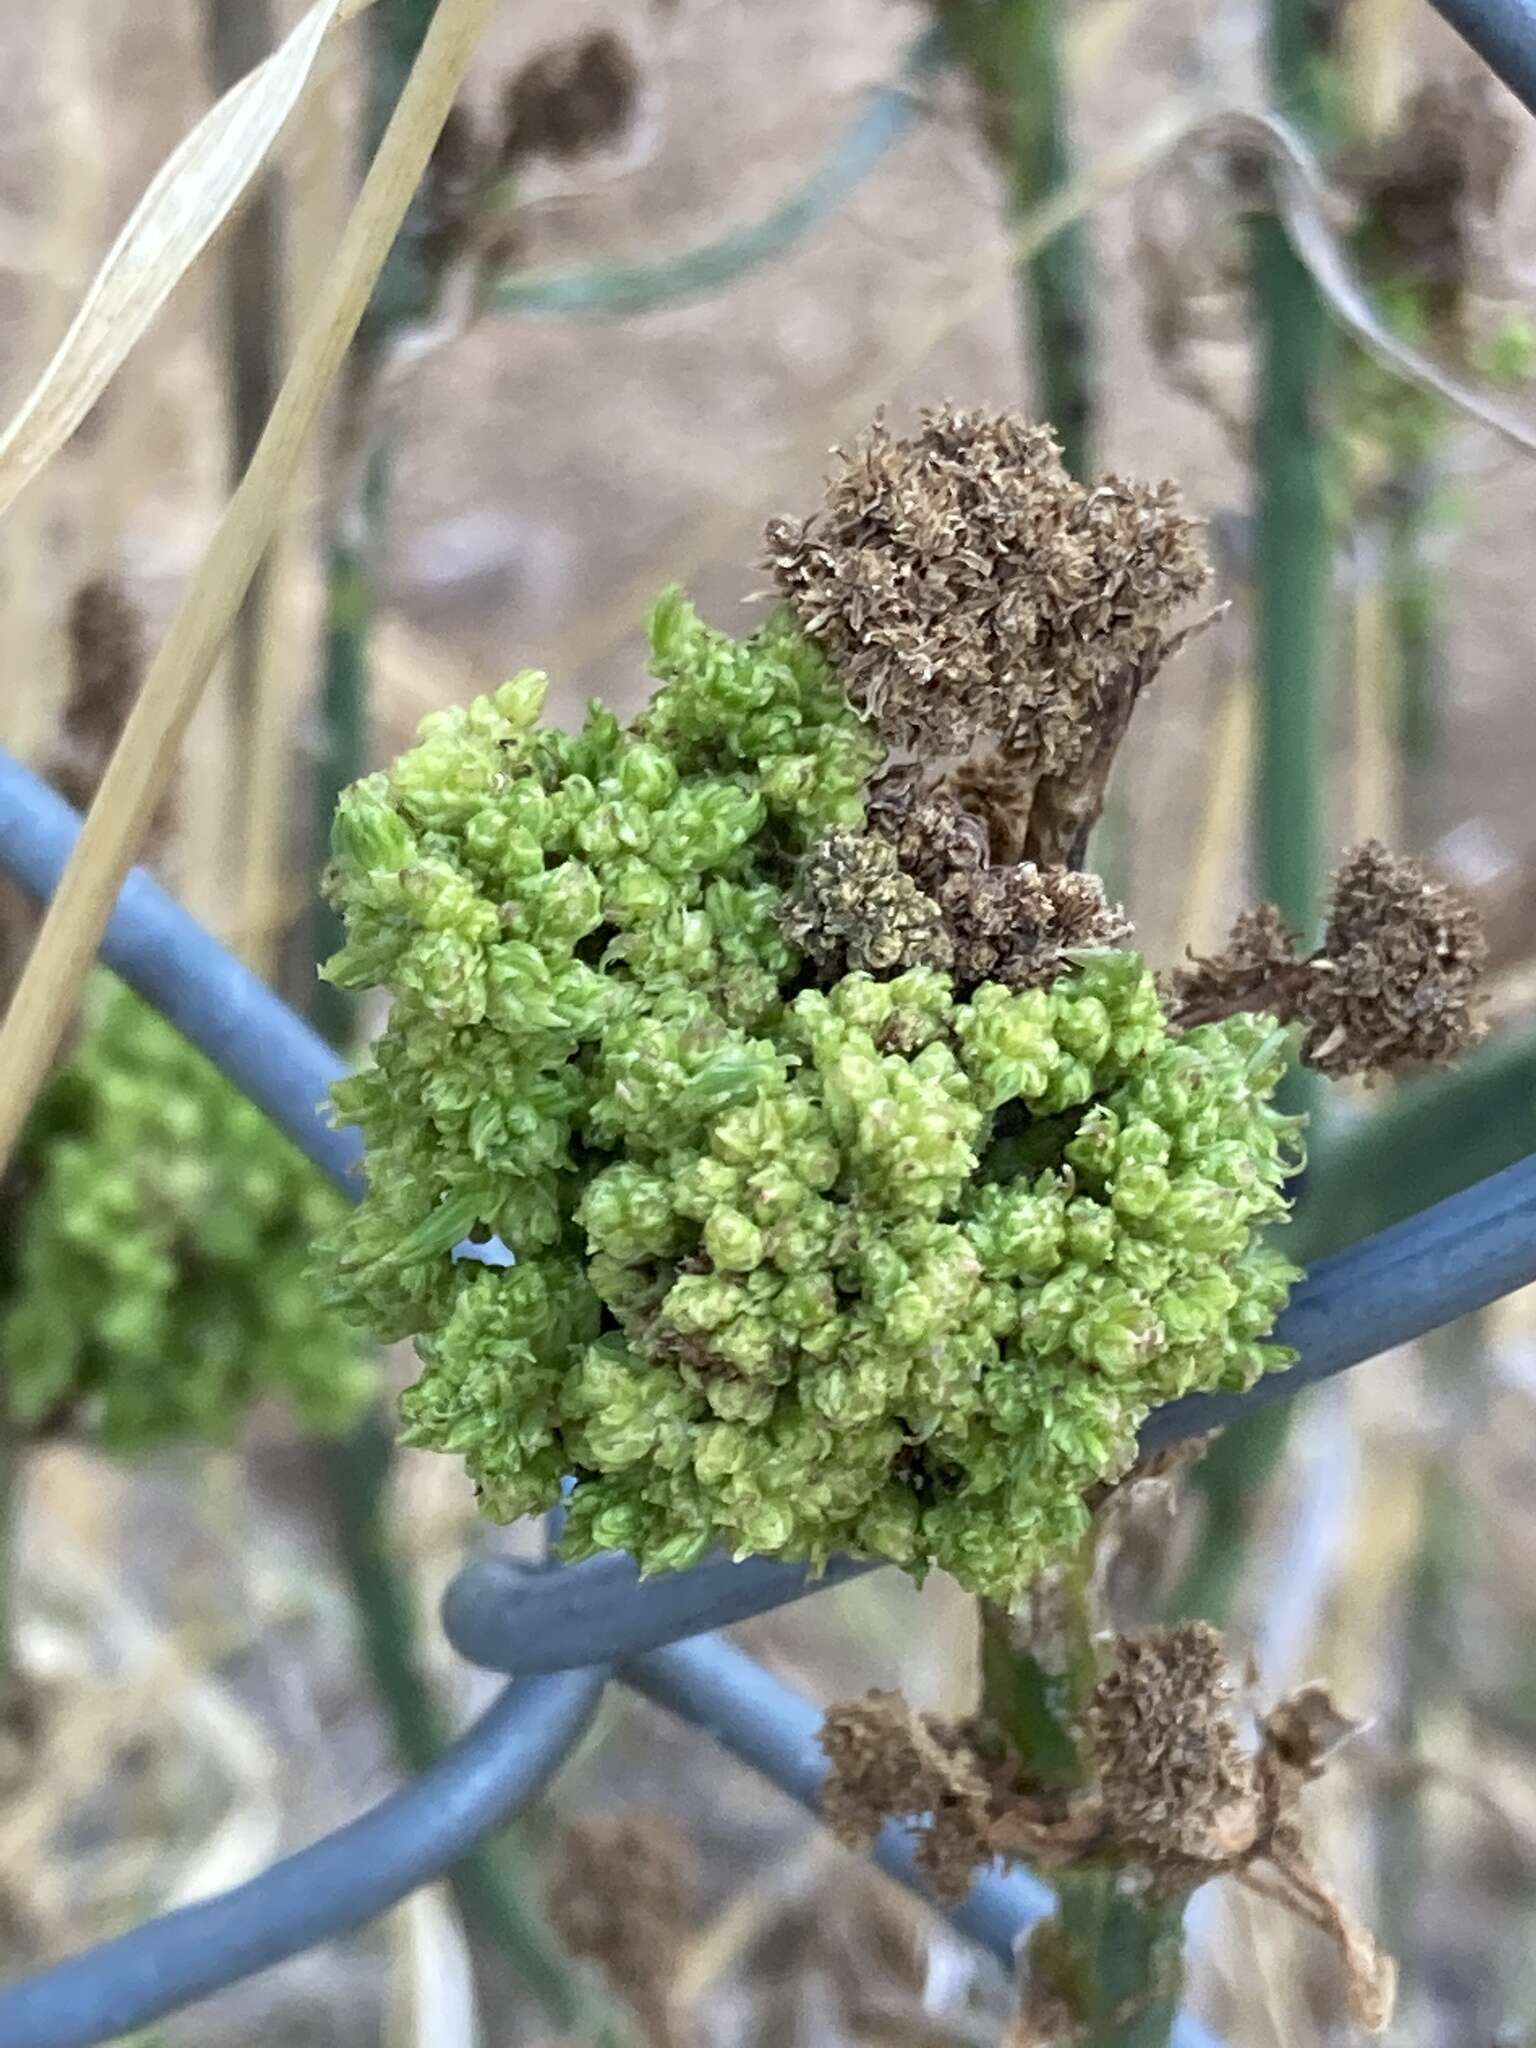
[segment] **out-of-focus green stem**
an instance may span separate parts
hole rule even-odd
[[[1432,479],[1421,462],[1393,477],[1387,492],[1387,597],[1397,683],[1397,737],[1410,842],[1422,846],[1433,830],[1431,775],[1441,751],[1441,650],[1438,631],[1438,590],[1428,546],[1434,528]]]
[[[1033,1932],[1026,1951],[1026,1993],[1064,2010],[1074,2042],[1097,2048],[1165,2048],[1176,2013],[1182,1979],[1184,1898],[1151,1898],[1139,1872],[1105,1866],[1052,1874],[1058,1901],[1056,1913]],[[979,1601],[982,1738],[1003,1743],[1028,1779],[1043,1788],[1065,1791],[1084,1782],[1092,1763],[1081,1752],[1076,1729],[1099,1673],[1095,1642],[1100,1624],[1091,1534],[1074,1566],[1040,1581],[1026,1609],[1014,1613],[986,1600]]]
[[[416,1773],[424,1769],[446,1748],[451,1733],[440,1706],[421,1673],[414,1615],[381,1516],[393,1458],[392,1437],[377,1413],[329,1449],[328,1459],[340,1541],[369,1670],[388,1719],[402,1766]],[[449,1873],[453,1889],[470,1924],[506,1958],[558,2027],[591,2041],[617,2043],[624,2032],[603,2008],[550,1927],[540,1907],[537,1873],[509,1828],[483,1843]]]
[[[339,795],[363,771],[368,709],[368,637],[374,609],[374,553],[387,490],[388,456],[383,443],[373,441],[352,456],[359,466],[355,501],[339,506],[329,544],[319,743],[312,776],[317,857],[323,861]],[[344,1046],[352,1029],[355,1005],[350,995],[326,982],[314,984],[309,1008],[317,1025],[331,1042]],[[343,939],[341,919],[316,893],[312,901],[309,954],[317,966],[339,948]],[[371,376],[366,364],[353,364],[348,373],[351,397],[343,396],[343,412],[363,434]]]
[[[1257,844],[1260,893],[1310,939],[1318,925],[1324,879],[1323,842],[1328,763],[1325,684],[1332,551],[1326,499],[1326,451],[1322,413],[1328,336],[1325,312],[1279,221],[1265,214],[1250,224],[1255,314],[1260,350],[1260,387],[1253,442],[1258,490],[1256,624],[1259,721]]]
[[[227,230],[223,251],[223,317],[228,385],[231,471],[237,481],[246,469],[277,395],[282,294],[280,213],[277,189],[271,177],[261,179]],[[208,69],[215,92],[224,93],[271,55],[278,42],[271,0],[205,0],[204,37]],[[239,612],[231,640],[234,707],[239,757],[247,755],[256,678],[263,583],[268,570],[264,562],[258,569]]]
[[[1328,694],[1333,537],[1329,514],[1328,386],[1333,352],[1326,311],[1278,216],[1260,211],[1249,223],[1252,306],[1258,356],[1253,442],[1255,478],[1255,669],[1258,686],[1257,781],[1254,805],[1258,894],[1278,905],[1288,924],[1314,940],[1323,904],[1329,751]],[[1277,1404],[1229,1429],[1208,1453],[1195,1483],[1208,1502],[1201,1544],[1174,1602],[1176,1610],[1222,1621],[1240,1579],[1252,1501],[1279,1464],[1288,1433],[1290,1407]],[[1322,54],[1316,40],[1323,13],[1312,0],[1270,0],[1268,55],[1271,88],[1277,104],[1306,130],[1320,127]],[[1286,1107],[1311,1115],[1314,1152],[1325,1142],[1317,1114],[1321,1098],[1315,1074],[1298,1070],[1287,1082]]]
[[[1256,664],[1260,701],[1257,810],[1259,889],[1308,939],[1316,933],[1321,908],[1328,757],[1326,711],[1332,548],[1328,503],[1330,327],[1322,301],[1276,214],[1259,213],[1250,227],[1253,311],[1259,354],[1253,454],[1256,476]],[[1271,86],[1276,101],[1290,117],[1314,133],[1320,124],[1322,53],[1315,42],[1321,11],[1314,0],[1270,0],[1268,53]]]
[[[1092,467],[1094,425],[1090,254],[1086,226],[1081,221],[1050,239],[1024,266],[1020,279],[1022,325],[1032,334],[1041,411],[1060,437],[1067,468],[1084,479]],[[1004,0],[998,34],[998,85],[1005,96],[1010,216],[1017,220],[1068,181],[1070,166],[1061,41],[1062,9],[1057,0]]]
[[[1277,1470],[1291,1428],[1287,1403],[1275,1401],[1232,1427],[1210,1450],[1189,1476],[1189,1494],[1202,1503],[1201,1536],[1171,1605],[1179,1619],[1204,1619],[1219,1627],[1230,1620],[1248,1561],[1247,1527],[1255,1508],[1255,1491]]]
[[[988,139],[1006,178],[1010,219],[1018,220],[1067,182],[1071,168],[1062,47],[1062,9],[1058,0],[939,0],[939,16],[957,56],[969,67],[981,96]],[[1079,222],[1055,235],[1021,266],[1018,279],[1022,331],[1029,337],[1039,411],[1054,426],[1072,474],[1086,478],[1092,465],[1094,420],[1091,256],[1085,227]]]

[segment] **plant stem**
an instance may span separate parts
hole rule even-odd
[[[1069,180],[1070,162],[1059,0],[938,0],[939,16],[956,55],[969,68],[980,94],[987,139],[1005,175],[1010,224],[1016,223]],[[1091,471],[1094,415],[1090,249],[1082,222],[1060,231],[1020,266],[1017,279],[1022,333],[1029,335],[1038,409],[1061,440],[1067,468],[1081,479]]]
[[[1053,1875],[1058,1901],[1056,1913],[1036,1930],[1028,1945],[1025,2001],[1037,2000],[1063,2016],[1077,2048],[1165,2048],[1177,2009],[1182,1977],[1182,1922],[1185,1899],[1151,1897],[1142,1872],[1105,1867]],[[1043,1575],[1024,1610],[1011,1612],[986,1599],[979,1602],[982,1727],[1011,1751],[1029,1780],[1044,1789],[1067,1790],[1084,1782],[1090,1767],[1075,1732],[1098,1675],[1099,1607],[1091,1532],[1073,1566]]]
[[[329,548],[319,746],[314,766],[313,793],[317,865],[323,862],[340,793],[361,773],[365,759],[368,697],[368,636],[374,609],[374,552],[387,492],[388,453],[381,442],[368,436],[365,423],[373,381],[368,366],[356,362],[348,368],[348,390],[343,394],[344,455],[357,477],[335,514]],[[318,1027],[333,1044],[346,1045],[355,1015],[354,998],[327,982],[316,982],[307,1005]],[[341,946],[344,936],[339,915],[316,892],[312,901],[308,954],[316,967]]]
[[[1062,1668],[1062,1659],[1042,1660],[1031,1646],[1033,1631],[1030,1617],[1014,1613],[985,1598],[979,1602],[982,1718],[1024,1764],[1030,1777],[1047,1788],[1069,1788],[1082,1782],[1083,1765],[1072,1730],[1078,1690],[1070,1668]]]
[[[392,1437],[377,1412],[329,1449],[328,1463],[339,1537],[371,1677],[387,1716],[401,1763],[413,1773],[424,1769],[446,1749],[451,1734],[440,1706],[421,1674],[412,1602],[393,1558],[381,1513],[393,1459]],[[601,2013],[539,1907],[537,1875],[512,1829],[504,1829],[481,1844],[448,1874],[467,1920],[502,1953],[561,2030],[583,2030],[587,2040],[618,2040],[615,2024]]]
[[[280,383],[277,345],[282,299],[281,235],[277,192],[270,176],[261,179],[229,228],[224,253],[223,313],[229,402],[231,468],[236,481],[250,462]],[[209,74],[216,92],[224,93],[268,57],[278,42],[271,0],[205,0],[204,36]],[[269,565],[265,561],[256,571],[231,635],[237,756],[247,759],[251,738],[264,585]]]
[[[1261,390],[1255,428],[1258,498],[1257,672],[1259,679],[1259,772],[1257,803],[1259,888],[1311,942],[1317,929],[1322,891],[1327,739],[1323,674],[1331,558],[1325,494],[1325,448],[1319,431],[1326,315],[1278,220],[1262,215],[1250,225],[1256,307],[1262,357]]]
[[[1184,1895],[1156,1898],[1146,1895],[1135,1879],[1122,1874],[1095,1872],[1059,1880],[1057,1914],[1038,1929],[1027,1947],[1032,1981],[1061,2000],[1074,2019],[1073,2048],[1163,2048],[1169,2040],[1182,1988]]]
[[[1259,889],[1310,942],[1320,918],[1328,754],[1326,681],[1332,548],[1327,496],[1330,449],[1326,413],[1332,350],[1326,310],[1277,216],[1263,212],[1250,223],[1253,296],[1259,351],[1259,387],[1254,433],[1257,497],[1256,667],[1260,692],[1257,810]],[[1269,0],[1269,72],[1277,103],[1307,130],[1320,127],[1322,54],[1316,41],[1319,13],[1314,0]]]
[[[1079,479],[1089,476],[1093,454],[1091,263],[1086,226],[1080,222],[1052,238],[1022,266],[1018,284],[1023,329],[1032,334],[1040,410],[1059,436],[1067,468]],[[1004,0],[997,32],[999,85],[1007,101],[1009,219],[1015,222],[1068,181],[1070,166],[1061,41],[1062,9],[1057,0]]]
[[[1322,908],[1329,751],[1327,676],[1333,541],[1328,502],[1331,447],[1326,418],[1332,352],[1325,308],[1277,216],[1260,212],[1248,225],[1253,305],[1259,357],[1253,452],[1256,471],[1255,664],[1258,692],[1255,816],[1258,890],[1311,945],[1316,941]],[[1253,1499],[1279,1464],[1289,1432],[1289,1405],[1277,1407],[1232,1426],[1207,1453],[1196,1482],[1209,1504],[1200,1548],[1174,1601],[1175,1610],[1222,1621],[1239,1584]],[[1319,13],[1312,0],[1269,0],[1269,72],[1275,101],[1307,130],[1320,128],[1322,54],[1317,45]],[[1317,1143],[1318,1076],[1299,1069],[1287,1078],[1282,1097],[1287,1110],[1312,1116]]]
[[[1387,494],[1387,598],[1397,677],[1397,733],[1410,842],[1422,846],[1433,834],[1433,811],[1430,775],[1441,751],[1440,689],[1441,675],[1437,585],[1426,547],[1433,529],[1432,482],[1426,463],[1418,463],[1394,476]]]

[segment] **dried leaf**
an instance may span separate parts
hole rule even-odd
[[[149,328],[173,290],[220,228],[260,170],[303,93],[327,34],[371,5],[373,0],[318,0],[275,53],[225,94],[173,151],[146,190],[99,269],[54,356],[0,437],[0,515],[75,432],[138,340]]]

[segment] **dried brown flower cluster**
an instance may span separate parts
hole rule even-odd
[[[847,455],[811,520],[775,520],[766,533],[770,568],[799,625],[826,649],[851,697],[892,747],[962,757],[990,740],[1008,766],[1021,828],[1019,854],[1046,866],[1071,865],[1102,802],[1109,766],[1138,696],[1176,643],[1165,630],[1174,613],[1205,586],[1209,572],[1199,524],[1184,513],[1173,484],[1137,485],[1108,475],[1089,487],[1069,477],[1051,432],[1012,414],[993,415],[947,406],[924,413],[917,434],[900,439],[878,421]]]
[[[870,834],[839,833],[812,850],[798,871],[782,921],[787,934],[828,979],[853,970],[881,975],[921,965],[949,971],[962,995],[990,980],[1018,989],[1051,984],[1073,950],[1115,945],[1130,935],[1131,925],[1118,908],[1109,904],[1097,877],[1063,867],[1041,867],[1029,859],[994,864],[991,858],[992,822],[963,799],[959,781],[926,778],[915,767],[897,767],[871,786],[868,809]]]
[[[615,145],[632,125],[640,95],[641,77],[637,58],[625,39],[613,28],[599,28],[539,52],[509,81],[503,100],[502,168],[511,170],[535,155],[566,161]]]
[[[1042,1791],[1021,1780],[1015,1760],[996,1761],[973,1745],[973,1727],[915,1714],[898,1695],[879,1693],[829,1709],[821,1738],[831,1768],[823,1793],[823,1812],[839,1840],[864,1850],[889,1818],[922,1818],[917,1859],[937,1898],[950,1903],[964,1897],[978,1869],[996,1858],[1024,1857],[1040,1868],[1120,1867],[1174,1897],[1224,1874],[1277,1901],[1332,1939],[1343,1960],[1351,2015],[1362,2026],[1379,2031],[1391,2017],[1394,1969],[1314,1870],[1303,1837],[1299,1795],[1354,1727],[1315,1685],[1285,1699],[1262,1721],[1257,1748],[1244,1748],[1235,1717],[1235,1690],[1222,1639],[1199,1622],[1115,1639],[1078,1729],[1086,1780],[1071,1791]]]
[[[851,971],[882,975],[919,965],[947,970],[954,962],[954,948],[938,907],[900,867],[896,850],[886,839],[843,831],[818,844],[800,865],[780,920],[787,935],[830,981]]]
[[[988,1775],[954,1726],[935,1717],[916,1715],[897,1692],[872,1691],[864,1699],[834,1704],[825,1716],[820,1739],[830,1767],[821,1798],[822,1813],[835,1838],[851,1849],[868,1852],[887,1819],[918,1814],[929,1816],[917,1842],[916,1861],[936,1899],[949,1904],[965,1898],[978,1869],[994,1859],[992,1797]]]
[[[1233,1713],[1235,1693],[1224,1644],[1214,1628],[1195,1624],[1119,1637],[1086,1711],[1085,1735],[1097,1767],[1097,1788],[1111,1832],[1127,1851],[1158,1867],[1188,1865],[1193,1877],[1251,1851],[1259,1828],[1256,1760],[1241,1745]]]
[[[1360,239],[1364,261],[1372,274],[1418,287],[1427,316],[1444,344],[1459,339],[1480,242],[1500,206],[1517,159],[1516,134],[1492,77],[1478,69],[1460,75],[1427,79],[1406,101],[1398,128],[1344,170],[1361,206],[1364,225]]]
[[[1451,1060],[1477,1043],[1485,1029],[1473,1005],[1488,951],[1477,911],[1455,889],[1432,880],[1416,860],[1393,855],[1373,840],[1351,851],[1335,874],[1322,948],[1306,956],[1271,904],[1240,917],[1223,953],[1176,971],[1169,979],[1172,1021],[1186,1027],[1243,1009],[1264,1009],[1305,1026],[1301,1055],[1309,1065],[1331,1076],[1393,1073]]]
[[[633,2012],[648,2048],[680,2048],[690,2036],[675,2010],[674,1987],[689,1934],[691,1897],[695,1880],[693,1858],[675,1822],[667,1814],[635,1809],[583,1820],[564,1830],[559,1865],[548,1901],[551,1922],[572,1954],[596,1961],[614,1991]]]
[[[144,663],[141,619],[117,583],[104,577],[82,583],[71,602],[66,627],[69,658],[68,686],[58,725],[42,763],[43,776],[78,810],[87,810],[94,798],[137,694]],[[15,882],[0,876],[0,1012],[18,981],[39,922],[36,906]],[[168,797],[157,811],[147,836],[144,858],[154,860],[164,849],[173,801]]]
[[[934,781],[909,768],[889,771],[872,789],[869,815],[872,829],[894,842],[901,867],[937,905],[951,942],[956,985],[962,992],[990,980],[1018,988],[1047,985],[1060,973],[1064,955],[1072,950],[1119,944],[1131,931],[1123,912],[1108,903],[1098,877],[1055,864],[1046,866],[996,846],[1018,814],[1008,804],[1009,781],[992,757],[951,778]]]

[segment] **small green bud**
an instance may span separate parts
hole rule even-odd
[[[411,863],[416,850],[415,838],[388,798],[388,777],[374,774],[343,792],[331,828],[332,857],[366,871],[375,869],[398,871]]]
[[[761,1264],[764,1256],[764,1235],[749,1218],[734,1209],[720,1208],[710,1216],[704,1227],[704,1247],[716,1265],[728,1271],[748,1271]]]

